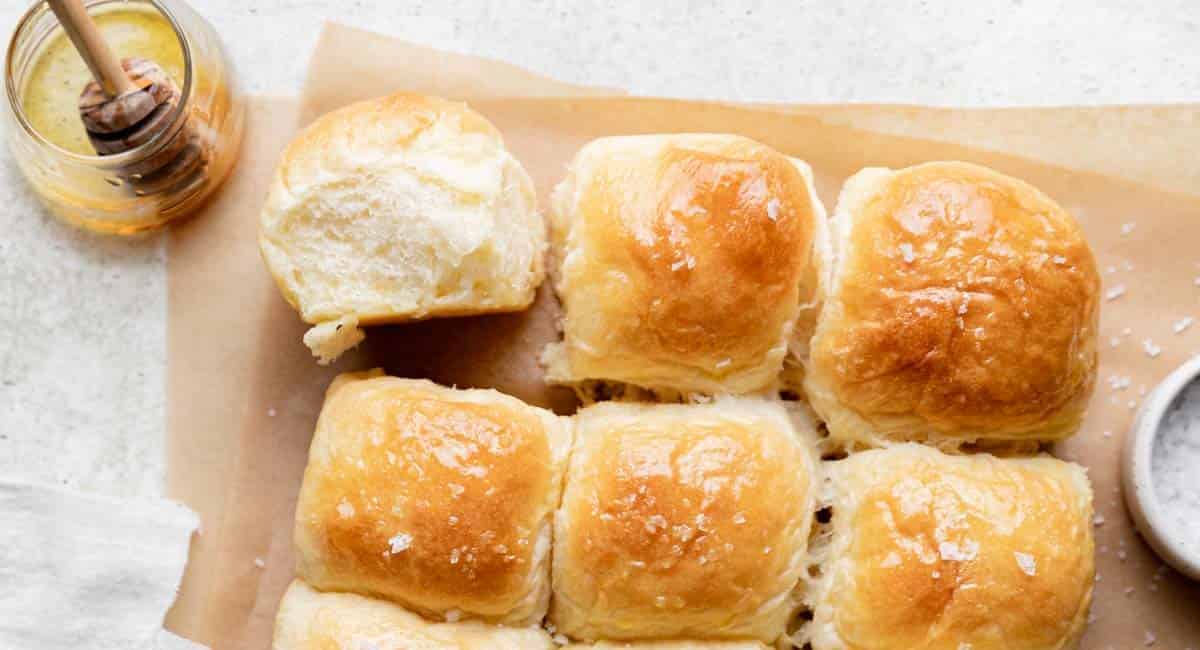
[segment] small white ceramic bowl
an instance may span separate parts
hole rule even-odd
[[[1200,357],[1195,357],[1179,367],[1150,392],[1145,399],[1126,438],[1122,470],[1123,490],[1127,506],[1141,535],[1162,559],[1181,573],[1195,580],[1200,580],[1200,554],[1185,544],[1167,519],[1155,492],[1152,473],[1152,454],[1155,440],[1167,411],[1183,389],[1200,377]]]

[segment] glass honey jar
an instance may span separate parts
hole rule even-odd
[[[35,192],[54,215],[93,231],[131,235],[191,214],[204,203],[231,173],[238,155],[244,128],[244,102],[222,45],[211,25],[181,0],[89,0],[86,7],[117,57],[141,57],[157,62],[180,88],[180,97],[160,131],[142,145],[114,155],[100,156],[92,150],[78,112],[79,93],[92,77],[47,3],[38,1],[24,14],[9,42],[6,64],[7,109],[4,118],[9,150]],[[164,156],[175,156],[185,145],[191,149],[185,165],[161,165]],[[143,178],[141,171],[155,168],[154,178]]]

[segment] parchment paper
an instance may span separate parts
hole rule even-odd
[[[335,26],[326,31],[318,46],[302,106],[302,122],[350,101],[403,89],[464,98],[495,123],[534,178],[543,201],[577,147],[599,135],[672,131],[739,132],[809,161],[818,173],[818,189],[830,209],[843,178],[865,165],[901,166],[934,159],[968,159],[1029,180],[1062,202],[1082,221],[1105,274],[1106,289],[1124,285],[1127,292],[1102,307],[1101,381],[1083,432],[1055,452],[1088,466],[1096,492],[1099,581],[1085,648],[1140,648],[1152,634],[1157,647],[1180,648],[1200,638],[1200,587],[1166,571],[1131,530],[1118,490],[1118,452],[1141,386],[1148,387],[1200,348],[1200,324],[1175,335],[1171,324],[1186,315],[1200,316],[1200,250],[1200,198],[1153,188],[1128,179],[1151,180],[1161,187],[1185,188],[1200,177],[1200,162],[1193,155],[1170,157],[1197,146],[1196,107],[963,111],[894,107],[757,107],[609,97],[562,97],[583,91],[492,62],[435,52]],[[331,368],[317,367],[299,340],[305,327],[278,295],[262,268],[253,241],[255,221],[275,156],[286,141],[296,107],[290,103],[258,101],[237,179],[205,214],[172,234],[170,253],[170,416],[172,492],[199,511],[205,522],[179,602],[168,622],[173,630],[217,648],[268,649],[275,606],[292,572],[291,528],[294,500],[323,389],[336,372],[378,366],[398,375],[425,376],[446,384],[496,387],[533,403],[569,410],[570,396],[543,387],[535,358],[542,345],[553,339],[556,307],[544,289],[534,309],[519,315],[444,320],[370,330],[364,347]],[[1086,170],[1075,171],[996,152],[1010,142],[994,134],[1012,133],[1023,155]],[[991,151],[898,135],[961,139]],[[1109,376],[1130,376],[1130,389],[1112,390]],[[1142,342],[1149,337],[1162,349],[1157,359],[1145,354]],[[892,134],[874,133],[853,126],[861,121]],[[1123,148],[1095,143],[1104,138],[1126,143]],[[1125,174],[1125,179],[1100,176],[1095,170]],[[1156,157],[1141,159],[1138,142]]]

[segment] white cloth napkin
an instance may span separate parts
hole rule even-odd
[[[162,630],[163,617],[175,598],[186,561],[191,534],[199,525],[195,513],[172,501],[149,499],[114,499],[43,486],[0,480],[0,648],[7,650],[181,650],[200,647]]]

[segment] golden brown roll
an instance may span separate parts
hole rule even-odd
[[[755,392],[774,386],[802,308],[814,309],[820,276],[811,268],[820,258],[814,251],[825,213],[813,189],[808,166],[742,136],[715,134],[677,134],[602,138],[587,144],[576,156],[564,181],[556,188],[552,200],[551,234],[556,290],[564,309],[563,342],[548,347],[543,357],[549,381],[575,385],[585,399],[631,387],[647,389],[661,396]]]
[[[295,541],[299,555],[297,575],[318,590],[352,592],[391,600],[423,615],[449,620],[476,617],[495,622],[526,625],[545,615],[549,594],[549,558],[553,512],[558,503],[571,437],[566,420],[493,390],[450,390],[427,381],[385,377],[375,373],[341,375],[331,386],[317,424],[296,512]]]
[[[502,627],[478,622],[432,623],[394,604],[353,594],[323,593],[314,590],[302,581],[296,580],[290,586],[282,599],[276,621],[272,650],[554,650],[558,648],[545,631],[536,627]]]
[[[561,506],[555,517],[554,590],[550,619],[559,632],[580,640],[729,639],[774,641],[784,634],[787,622],[798,606],[796,587],[805,569],[807,542],[814,501],[811,432],[798,432],[779,402],[725,397],[704,405],[636,405],[610,402],[586,408],[576,416],[576,438]]]
[[[1091,489],[1083,467],[1049,458],[999,459],[990,455],[950,456],[918,444],[900,444],[887,449],[862,452],[825,466],[831,482],[832,533],[813,597],[814,619],[803,632],[816,650],[862,650],[882,648],[919,648],[927,650],[1059,650],[1075,647],[1085,627],[1094,579]]]
[[[1051,199],[1028,184],[979,166],[955,162],[936,162],[899,170],[865,169],[844,185],[831,226],[835,262],[814,339],[804,389],[813,407],[824,418],[835,441],[870,445],[890,440],[926,440],[949,448],[971,441],[1052,441],[1075,433],[1096,380],[1099,279],[1092,252],[1074,219]]]
[[[537,210],[533,183],[524,169],[506,149],[500,133],[487,120],[461,103],[413,94],[399,94],[356,103],[323,116],[304,129],[284,151],[260,219],[259,243],[267,266],[286,299],[312,327],[304,341],[324,363],[364,338],[359,326],[449,316],[520,310],[530,305],[544,274],[545,224]]]

